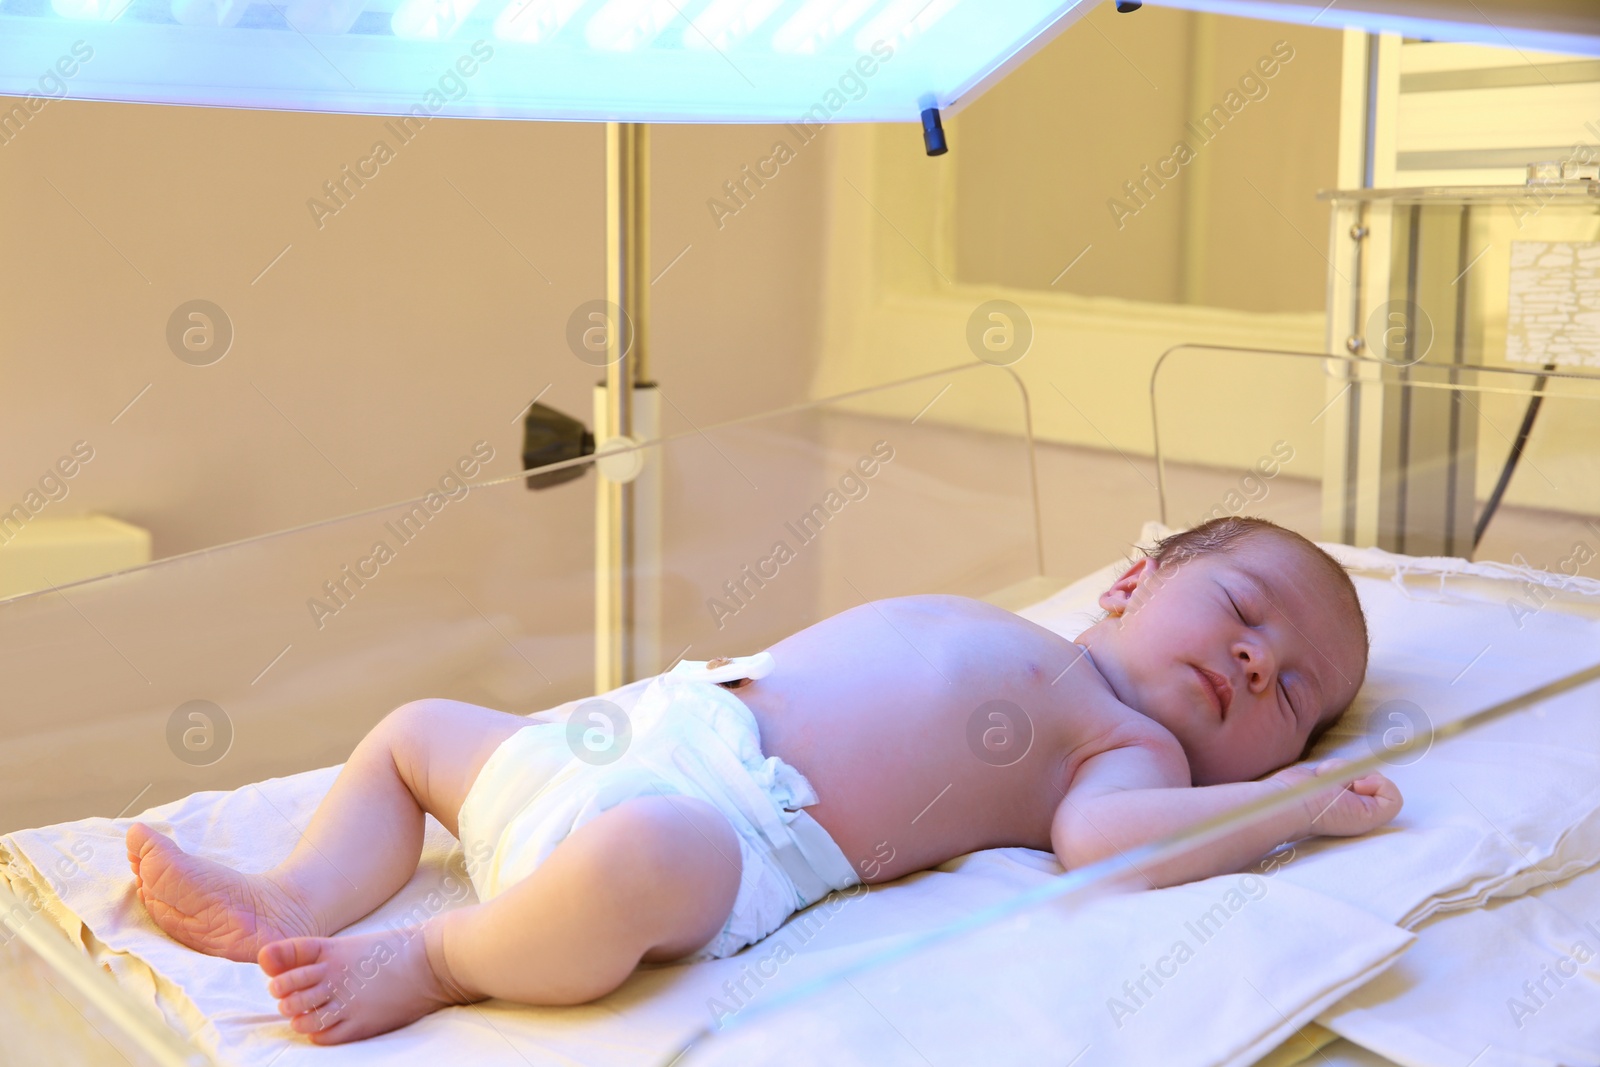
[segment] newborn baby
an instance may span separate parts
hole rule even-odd
[[[1290,764],[1351,702],[1364,678],[1368,637],[1353,585],[1339,565],[1305,538],[1261,520],[1225,517],[1168,538],[1124,572],[1099,599],[1107,615],[1072,642],[988,603],[949,596],[917,596],[863,604],[774,644],[768,672],[716,684],[703,669],[649,681],[632,712],[630,746],[610,763],[569,746],[567,727],[437,698],[398,707],[358,744],[291,855],[272,871],[246,875],[185,851],[139,823],[126,836],[139,897],[155,922],[174,939],[201,952],[259,964],[293,1029],[322,1044],[349,1041],[395,1029],[443,1006],[494,997],[543,1006],[583,1003],[617,988],[641,962],[729,956],[836,888],[891,880],[975,850],[1008,846],[1052,850],[1066,869],[1081,867],[1333,769]],[[1235,871],[1281,843],[1311,834],[1358,835],[1393,819],[1402,800],[1390,781],[1376,774],[1328,787],[1203,849],[1140,870],[1156,886]],[[393,931],[333,936],[387,900],[415,874],[427,812],[462,839],[480,901]]]

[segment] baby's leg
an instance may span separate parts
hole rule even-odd
[[[454,834],[461,803],[486,759],[505,738],[530,723],[528,719],[454,701],[432,699],[407,703],[388,715],[358,744],[286,861],[264,874],[245,875],[202,857],[187,855],[169,839],[140,823],[130,828],[126,842],[141,901],[158,925],[176,940],[201,952],[252,963],[263,946],[284,938],[331,933],[364,916],[393,895],[416,871],[427,812]]]
[[[268,985],[294,1029],[321,1045],[355,1040],[402,1026],[446,1004],[496,997],[530,1004],[563,1005],[589,1001],[618,987],[641,961],[683,957],[711,940],[726,920],[738,892],[741,870],[739,843],[729,822],[709,804],[688,798],[663,796],[635,799],[599,815],[563,841],[532,874],[487,903],[455,909],[408,930],[332,938],[301,938],[270,945],[261,955],[261,965],[273,979]]]

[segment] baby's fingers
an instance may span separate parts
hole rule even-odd
[[[1376,773],[1371,773],[1352,780],[1348,785],[1351,790],[1362,795],[1369,796],[1378,795],[1384,785],[1389,785],[1392,789],[1392,783],[1383,775]]]
[[[1401,795],[1396,785],[1383,774],[1373,773],[1354,780],[1350,784],[1350,788],[1358,794],[1392,802],[1398,805],[1401,801]]]
[[[1361,798],[1361,802],[1375,820],[1373,826],[1380,825],[1395,817],[1401,809],[1403,802],[1400,792],[1393,782],[1380,774],[1366,776],[1351,783],[1351,791]]]

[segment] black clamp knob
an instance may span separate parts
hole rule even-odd
[[[949,151],[938,107],[931,107],[921,111],[921,116],[925,146],[928,156],[941,156]]]

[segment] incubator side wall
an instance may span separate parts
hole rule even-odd
[[[566,338],[569,316],[604,290],[604,152],[595,124],[432,120],[359,188],[340,171],[392,135],[381,118],[56,101],[4,147],[0,200],[0,370],[7,384],[0,420],[0,513],[19,503],[79,440],[94,456],[39,513],[39,519],[101,511],[152,531],[155,558],[250,537],[420,493],[481,439],[494,447],[489,476],[519,470],[520,410],[534,397],[587,421],[590,388],[601,371],[575,357]],[[816,315],[823,139],[804,149],[736,215],[719,217],[707,206],[744,167],[770,156],[779,127],[670,125],[654,135],[653,347],[669,428],[773,408],[804,395]],[[168,347],[169,316],[195,298],[213,301],[233,324],[232,348],[210,366],[186,365]],[[345,180],[349,195],[335,213],[311,212],[311,203],[334,204],[323,183]]]

